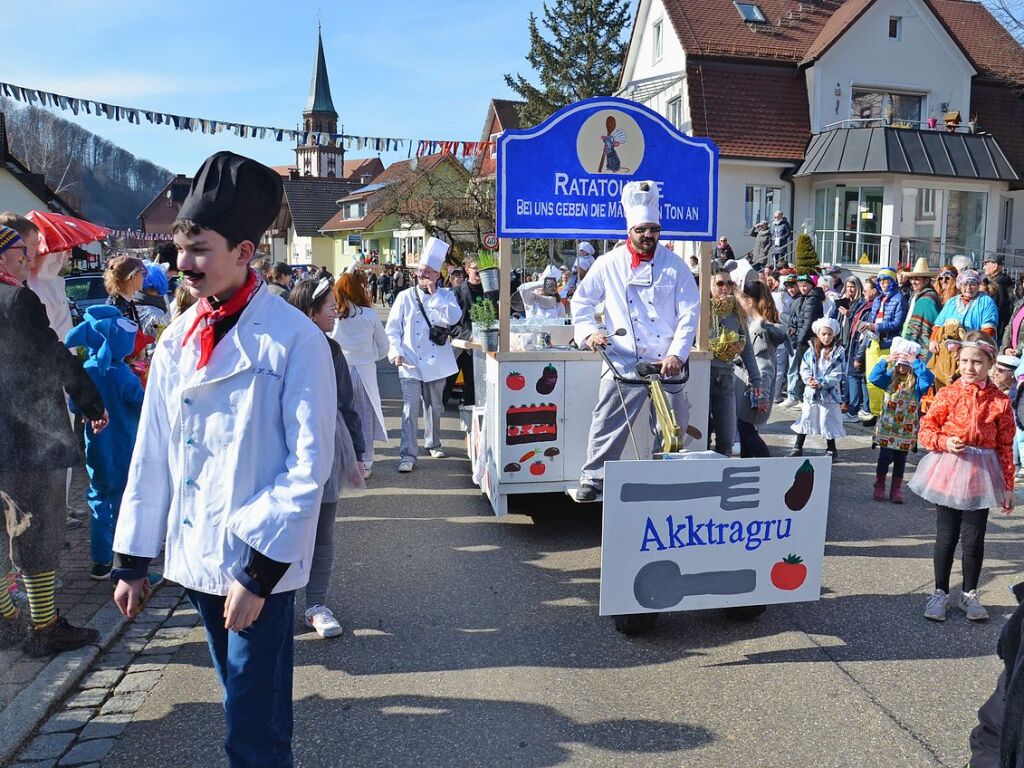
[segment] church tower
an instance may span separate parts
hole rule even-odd
[[[303,130],[310,132],[338,133],[338,115],[333,105],[320,28],[318,24],[318,39],[315,65],[309,95],[303,115]],[[311,135],[307,143],[296,146],[296,164],[301,176],[340,178],[344,177],[344,147],[337,147],[332,140],[327,146],[319,146]]]

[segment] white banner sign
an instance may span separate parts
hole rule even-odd
[[[819,599],[828,507],[831,462],[828,456],[806,458],[722,459],[610,462],[605,467],[600,598],[600,615],[612,615],[813,601]]]

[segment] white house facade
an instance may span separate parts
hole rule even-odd
[[[1004,253],[1010,267],[1024,268],[1024,79],[1024,51],[980,4],[961,0],[827,0],[735,2],[731,0],[640,0],[618,94],[649,106],[690,134],[710,137],[721,149],[718,233],[727,236],[739,256],[754,247],[750,227],[781,209],[796,228],[813,234],[821,261],[870,270],[926,257],[936,266],[957,254],[970,255],[978,264],[987,252]],[[700,250],[695,242],[684,246],[689,253]]]

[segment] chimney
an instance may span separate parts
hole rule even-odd
[[[360,175],[360,185],[365,186],[369,184],[373,177],[370,173],[365,172]]]
[[[289,180],[299,180],[300,177],[298,168],[289,168]]]

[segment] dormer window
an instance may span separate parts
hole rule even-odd
[[[652,25],[652,60],[656,62],[661,59],[663,51],[663,20],[659,19]]]
[[[758,5],[754,3],[734,2],[734,4],[744,22],[767,24],[767,19]]]
[[[901,39],[902,27],[902,18],[897,16],[889,16],[888,36],[890,39],[899,40]]]

